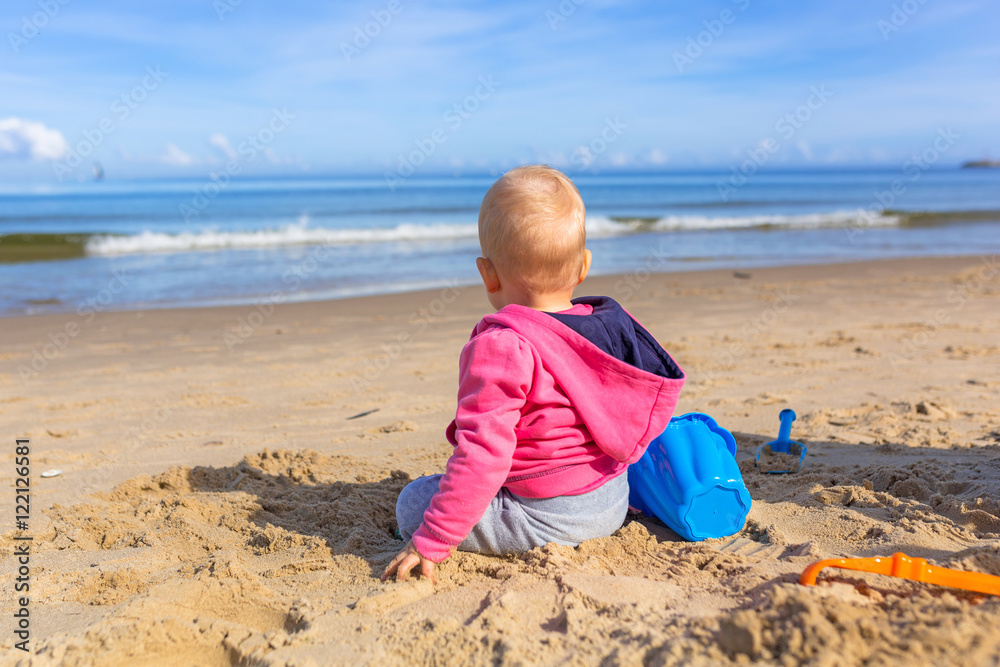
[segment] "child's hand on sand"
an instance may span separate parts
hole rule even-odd
[[[421,575],[436,585],[436,580],[434,576],[434,562],[425,558],[416,550],[411,540],[400,553],[396,555],[387,567],[381,577],[382,582],[395,574],[397,581],[406,581],[411,570],[419,564]]]

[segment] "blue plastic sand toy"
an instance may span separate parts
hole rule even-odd
[[[731,434],[719,426],[711,416],[699,413],[690,413],[672,419],[663,433],[651,442],[646,452],[638,462],[629,466],[630,505],[647,515],[653,515],[684,538],[694,541],[731,535],[742,529],[751,505],[751,499],[735,460],[736,444]]]
[[[780,425],[779,434],[777,439],[759,447],[756,452],[756,461],[758,469],[762,472],[775,474],[797,472],[801,467],[802,462],[807,452],[807,448],[801,443],[790,440],[792,423],[796,418],[795,411],[786,408],[779,413]]]

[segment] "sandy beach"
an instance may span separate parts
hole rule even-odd
[[[945,566],[1000,575],[1000,267],[993,255],[832,265],[589,278],[576,294],[612,295],[644,323],[689,374],[677,413],[706,412],[733,433],[753,506],[743,532],[728,538],[688,543],[654,519],[633,517],[616,535],[571,548],[552,545],[508,558],[458,553],[439,567],[439,582],[380,583],[377,576],[403,544],[394,538],[394,499],[410,478],[442,471],[450,450],[443,431],[454,414],[459,351],[489,305],[480,286],[337,301],[113,313],[114,303],[78,313],[0,319],[0,429],[5,443],[0,483],[13,487],[15,438],[31,439],[30,653],[15,649],[13,575],[17,570],[13,492],[2,507],[0,665],[556,665],[801,665],[1000,665],[1000,599],[875,575],[827,569],[816,588],[796,583],[804,567],[821,558],[909,554]],[[792,436],[810,448],[801,472],[766,476],[755,469],[753,450],[776,436],[780,409],[797,411]]]

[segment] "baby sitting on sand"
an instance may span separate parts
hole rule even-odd
[[[585,247],[585,205],[568,176],[550,167],[537,165],[515,168],[495,182],[483,199],[479,216],[480,257],[476,263],[495,313],[481,319],[461,354],[457,414],[445,432],[454,449],[444,473],[418,478],[403,489],[395,506],[399,530],[407,545],[386,568],[382,580],[394,575],[402,581],[419,564],[422,575],[433,580],[434,564],[445,560],[454,548],[488,554],[518,553],[551,542],[574,546],[588,539],[609,536],[622,526],[628,509],[627,465],[640,459],[650,441],[663,431],[672,416],[685,375],[651,335],[610,297],[571,297],[590,269],[591,253]]]

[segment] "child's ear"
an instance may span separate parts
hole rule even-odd
[[[578,280],[578,284],[582,283],[587,276],[589,272],[591,266],[592,260],[592,252],[585,248],[584,253],[584,259],[582,269]]]
[[[478,257],[476,263],[484,284],[488,293],[494,293],[498,291],[501,285],[498,274],[492,262],[488,258]]]

